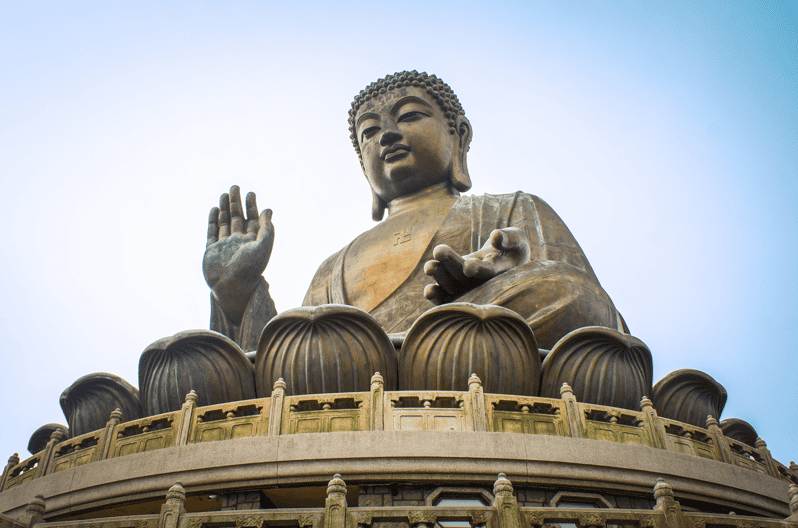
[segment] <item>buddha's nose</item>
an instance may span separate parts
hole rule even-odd
[[[398,128],[397,124],[394,122],[389,123],[385,123],[383,126],[382,133],[380,139],[380,145],[385,146],[389,145],[397,141],[402,138],[402,135]]]

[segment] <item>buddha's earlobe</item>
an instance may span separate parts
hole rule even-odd
[[[469,149],[472,136],[472,130],[469,120],[464,116],[461,115],[456,118],[455,124],[458,141],[458,151],[454,161],[451,178],[452,185],[457,191],[464,192],[470,189],[472,185],[467,166],[467,153]]]
[[[373,199],[372,206],[372,219],[375,221],[380,221],[384,218],[384,213],[388,205],[372,190],[372,195]]]

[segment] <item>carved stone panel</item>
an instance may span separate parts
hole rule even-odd
[[[157,341],[146,348],[139,361],[139,383],[141,390],[142,407],[148,416],[179,410],[187,394],[193,389],[198,396],[197,405],[204,406],[256,398],[252,363],[237,344],[221,334],[206,330],[189,330]]]
[[[642,341],[632,336],[605,327],[587,327],[570,332],[555,345],[544,361],[540,396],[558,398],[563,382],[570,385],[577,400],[581,402],[638,410],[642,397],[651,395],[653,371],[651,352]]]
[[[434,390],[467,391],[469,377],[475,373],[482,381],[484,392],[491,393],[529,395],[537,395],[541,369],[540,357],[534,336],[526,322],[520,315],[506,308],[490,305],[478,305],[467,303],[451,303],[431,309],[416,320],[408,332],[400,354],[400,390]]]
[[[702,428],[706,427],[707,416],[710,415],[718,419],[726,403],[727,393],[724,387],[707,374],[697,370],[689,369],[682,369],[670,373],[656,383],[653,389],[652,400],[655,408],[660,416],[697,426]]]
[[[60,397],[60,404],[67,419],[71,436],[76,437],[105,427],[113,411],[118,408],[122,411],[123,421],[135,420],[142,417],[142,410],[139,401],[139,391],[121,377],[107,373],[94,373],[82,377],[75,381],[71,386],[64,390]]]
[[[255,365],[257,392],[260,397],[269,396],[275,381],[282,377],[286,384],[286,395],[370,391],[370,381],[375,372],[380,372],[384,380],[386,390],[395,390],[397,385],[397,362],[396,353],[389,337],[376,320],[368,313],[352,306],[336,305],[323,305],[316,307],[302,307],[289,310],[278,315],[269,322],[262,332],[257,352]]]

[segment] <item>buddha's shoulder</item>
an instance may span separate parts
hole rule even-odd
[[[460,206],[468,206],[472,207],[480,205],[503,206],[530,206],[539,209],[543,212],[554,212],[550,205],[543,199],[533,194],[521,191],[517,191],[513,193],[497,194],[486,194],[462,196],[458,202]]]

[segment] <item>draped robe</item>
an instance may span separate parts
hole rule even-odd
[[[530,243],[531,261],[499,275],[454,300],[462,302],[500,305],[514,310],[525,318],[532,329],[541,348],[549,349],[564,335],[574,329],[586,326],[602,326],[625,330],[625,325],[609,297],[600,285],[586,257],[568,228],[551,207],[538,197],[520,192],[512,194],[459,197],[446,216],[430,242],[418,257],[418,263],[404,282],[370,312],[389,333],[405,332],[417,317],[434,306],[423,294],[424,287],[435,282],[424,273],[424,264],[433,258],[432,252],[437,245],[446,244],[463,256],[481,248],[495,229],[517,227],[525,233]],[[303,302],[306,307],[332,303],[349,305],[344,274],[350,244],[322,263],[313,279]]]

